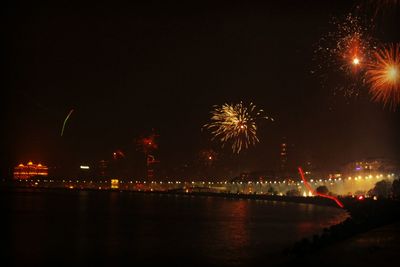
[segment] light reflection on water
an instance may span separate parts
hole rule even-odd
[[[124,192],[52,191],[29,191],[25,190],[2,194],[2,203],[7,203],[11,221],[10,229],[11,259],[18,265],[29,259],[30,265],[34,264],[51,263],[55,261],[67,261],[72,264],[98,261],[102,263],[111,262],[153,263],[166,262],[172,263],[195,262],[199,264],[234,265],[248,265],[281,257],[280,251],[294,242],[304,237],[311,236],[326,227],[344,220],[347,215],[344,211],[334,208],[301,204],[255,200],[240,200],[206,197],[163,195],[149,195]]]

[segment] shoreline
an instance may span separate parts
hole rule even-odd
[[[88,188],[80,188],[76,187],[71,189],[66,187],[57,187],[35,186],[24,186],[12,184],[2,184],[0,188],[12,188],[47,190],[74,191],[108,192],[117,192],[126,193],[126,192],[138,194],[146,194],[153,195],[158,194],[165,195],[188,196],[199,196],[225,198],[235,199],[256,200],[276,201],[283,202],[305,204],[310,204],[322,206],[326,206],[333,207],[341,209],[334,201],[321,197],[315,196],[311,197],[295,196],[267,195],[269,194],[254,194],[234,193],[212,192],[198,192],[194,191],[190,192],[185,192],[181,190],[155,190],[151,191],[147,190],[138,190],[116,189],[106,188],[102,189]],[[344,210],[348,211],[345,206]]]

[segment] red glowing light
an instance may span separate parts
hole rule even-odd
[[[330,199],[336,202],[336,203],[339,207],[344,208],[344,205],[335,197],[323,194],[316,191],[310,186],[305,178],[303,171],[301,167],[298,168],[300,175],[300,176],[304,183],[307,189],[313,193],[315,195],[317,195],[326,198]]]
[[[359,197],[358,195],[358,200],[364,200],[364,196],[360,195]]]

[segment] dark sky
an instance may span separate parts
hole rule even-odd
[[[200,149],[212,147],[220,152],[220,158],[231,157],[228,149],[220,150],[200,128],[207,122],[212,105],[240,101],[256,103],[277,121],[261,125],[259,136],[262,142],[239,156],[245,170],[274,169],[279,153],[279,145],[283,137],[292,145],[292,160],[296,165],[311,159],[318,167],[333,169],[348,161],[368,157],[386,157],[399,160],[399,111],[391,112],[377,103],[371,103],[368,96],[351,99],[333,95],[333,85],[321,86],[321,80],[309,72],[315,68],[314,53],[315,45],[324,33],[332,29],[329,23],[331,16],[344,16],[355,7],[356,3],[348,0],[336,1],[281,1],[184,1],[180,3],[168,1],[150,1],[123,3],[116,1],[90,3],[86,1],[10,2],[5,6],[5,84],[2,97],[4,114],[3,145],[6,159],[2,164],[2,171],[17,163],[31,160],[54,164],[60,161],[89,162],[110,157],[112,150],[121,149],[129,156],[136,153],[134,139],[154,129],[160,135],[158,157],[165,166],[178,166],[192,163]],[[388,20],[379,33],[379,38],[389,41],[399,41],[394,20]],[[62,138],[60,134],[63,121],[70,109],[74,109]]]

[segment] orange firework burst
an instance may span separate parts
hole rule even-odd
[[[391,109],[395,109],[400,103],[400,43],[392,44],[376,51],[374,55],[374,59],[369,66],[367,73],[367,80],[370,85],[370,92],[374,101],[382,102],[385,106],[388,105]]]
[[[361,35],[357,31],[351,35],[346,36],[341,40],[343,43],[343,51],[339,51],[341,54],[341,58],[343,61],[343,68],[345,68],[349,71],[353,72],[357,72],[361,70],[365,65],[366,57],[366,53],[365,48],[362,43]]]
[[[317,66],[317,71],[319,70],[320,75],[324,80],[324,84],[338,84],[337,81],[341,81],[338,86],[334,87],[335,93],[341,91],[345,97],[358,96],[360,88],[364,81],[364,76],[366,69],[367,63],[370,59],[373,45],[373,41],[369,34],[369,30],[363,25],[358,17],[348,13],[344,20],[333,19],[332,24],[335,26],[336,30],[329,33],[321,38],[315,51]]]
[[[349,13],[343,22],[334,22],[337,27],[337,31],[330,34],[333,41],[333,45],[326,48],[329,52],[334,61],[339,61],[337,62],[341,69],[348,73],[356,72],[365,67],[365,63],[368,59],[371,45],[371,39],[368,34],[368,29],[363,26],[362,25],[359,18]]]

